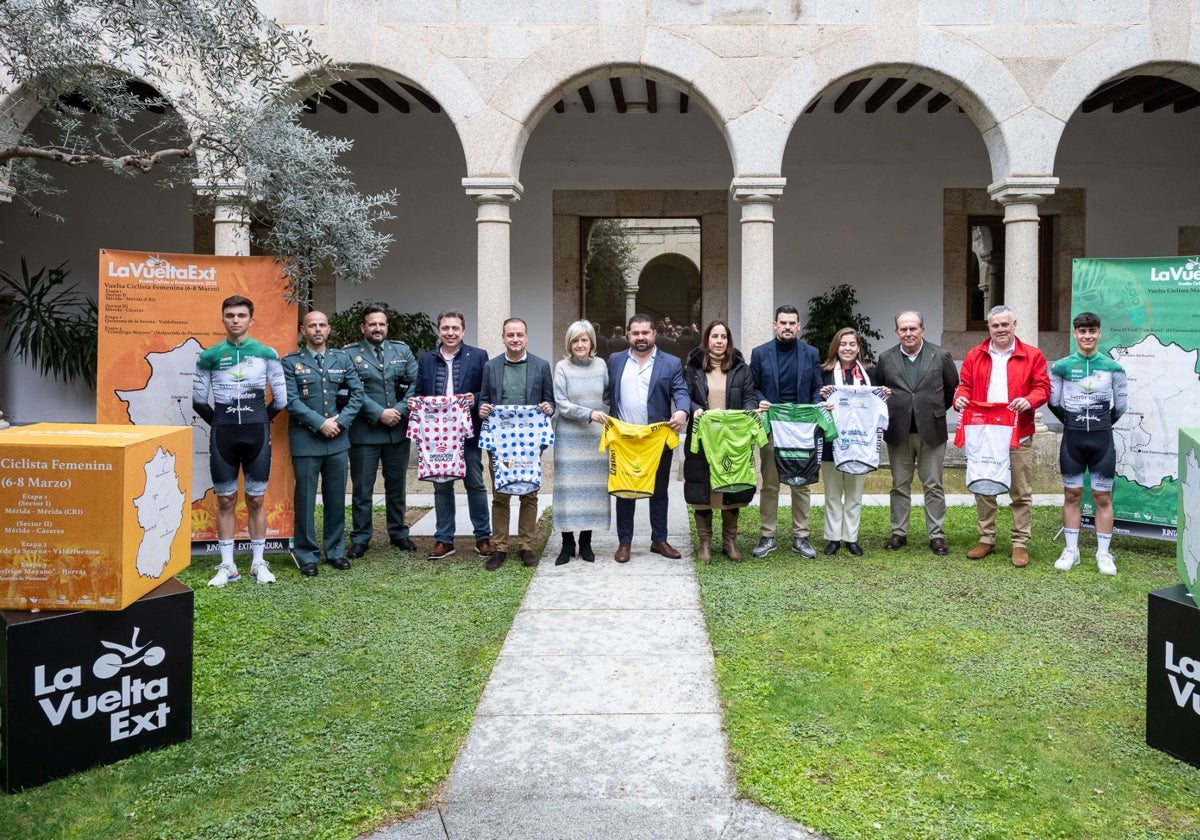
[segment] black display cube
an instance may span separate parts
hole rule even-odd
[[[1146,740],[1148,745],[1168,753],[1196,767],[1200,767],[1200,612],[1182,584],[1148,593],[1148,610]]]
[[[189,740],[192,726],[193,590],[172,578],[120,612],[100,611],[51,612],[0,611],[3,637],[0,641],[0,777],[6,793],[38,784],[96,765],[110,763],[149,749]]]

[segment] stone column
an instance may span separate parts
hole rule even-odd
[[[202,179],[195,179],[192,184],[196,194],[213,209],[214,255],[245,256],[250,255],[250,228],[243,202],[246,188],[243,181],[226,181],[213,184]]]
[[[501,334],[503,323],[511,314],[510,237],[510,206],[521,198],[524,189],[520,183],[510,178],[463,178],[462,183],[467,194],[478,206],[477,225],[477,322],[476,343],[491,353],[502,352]]]
[[[1011,177],[991,185],[988,189],[992,199],[1004,206],[1005,240],[1004,274],[1005,282],[1004,303],[1014,310],[1017,320],[1017,335],[1022,340],[1037,347],[1039,322],[1039,266],[1038,205],[1055,191],[1058,178],[1046,177]]]
[[[741,323],[738,337],[744,351],[768,340],[772,334],[771,324],[774,316],[773,218],[774,206],[781,197],[787,179],[780,177],[749,177],[732,179],[731,196],[741,207]]]

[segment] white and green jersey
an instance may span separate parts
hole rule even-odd
[[[1066,431],[1102,431],[1110,429],[1125,412],[1128,406],[1127,380],[1125,371],[1117,362],[1098,353],[1089,356],[1076,352],[1050,365],[1051,390],[1048,404],[1051,411],[1064,425]]]
[[[227,339],[201,352],[197,360],[192,389],[192,405],[197,414],[211,426],[267,423],[287,405],[286,385],[282,366],[276,351],[250,338],[237,345]],[[272,401],[269,406],[265,395],[269,386]]]
[[[781,481],[790,486],[801,486],[814,483],[819,479],[820,462],[825,441],[834,441],[838,435],[832,415],[823,406],[814,404],[787,404],[775,403],[765,411],[764,422],[774,448],[777,470]]]

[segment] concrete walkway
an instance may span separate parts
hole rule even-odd
[[[681,483],[671,482],[669,541],[685,555],[675,562],[649,553],[648,502],[638,502],[632,562],[618,565],[611,559],[617,545],[615,529],[595,536],[596,563],[585,563],[577,557],[563,567],[552,564],[561,542],[553,535],[505,642],[439,803],[416,817],[370,835],[371,840],[746,840],[816,840],[820,836],[738,797],[727,756],[711,648],[701,610]],[[433,523],[430,515],[414,525],[413,534],[420,537]],[[463,496],[459,533],[470,533]]]

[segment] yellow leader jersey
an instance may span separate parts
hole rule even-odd
[[[630,499],[647,498],[653,495],[656,474],[665,446],[672,449],[679,445],[679,438],[666,422],[644,425],[637,425],[610,418],[601,435],[599,451],[604,451],[607,447],[609,454],[609,469],[608,492],[617,497]]]

